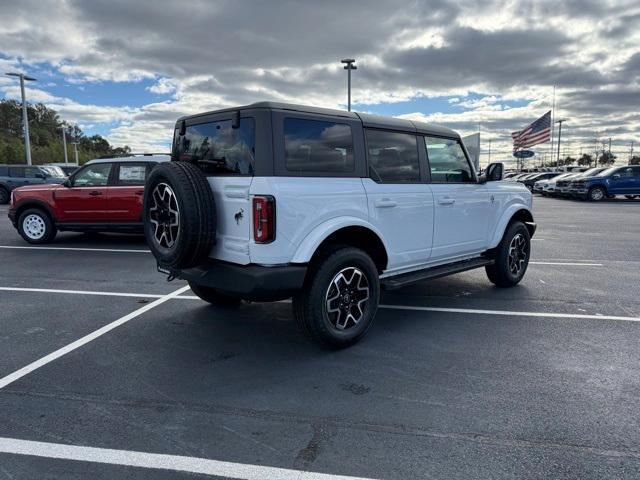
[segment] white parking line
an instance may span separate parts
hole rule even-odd
[[[78,251],[105,252],[135,253],[150,253],[150,250],[136,249],[121,249],[99,248],[70,247],[46,247],[24,246],[0,245],[0,249],[16,249],[39,250]]]
[[[599,267],[604,265],[600,263],[594,263],[572,262],[556,262],[534,261],[530,261],[529,264],[538,265],[546,265],[569,266],[595,266]]]
[[[148,298],[161,298],[165,295],[155,294],[144,294],[120,292],[106,292],[96,291],[74,290],[55,289],[35,288],[13,287],[0,287],[0,291],[32,292],[39,293],[50,293],[73,294],[83,295],[106,296]]]
[[[519,311],[473,309],[417,306],[382,304],[378,308],[389,309],[423,311],[427,311],[451,313],[491,315],[516,316],[533,317],[556,318],[574,318],[583,319],[640,322],[640,317],[621,316],[617,316],[594,314],[582,314],[566,313]],[[146,298],[155,298],[159,299],[143,307],[150,307],[159,301],[174,300],[201,300],[196,295],[180,295],[180,293],[185,291],[190,288],[186,286],[170,294],[170,298],[166,295],[135,293],[103,292],[54,289],[27,289],[16,287],[0,287],[0,291],[29,291],[49,293],[114,296]],[[290,303],[290,300],[284,300],[283,303]]]
[[[423,311],[470,314],[532,317],[557,318],[582,319],[599,320],[609,320],[635,322],[640,322],[640,317],[615,316],[607,315],[599,315],[566,313],[544,312],[514,311],[474,309],[454,308],[431,307],[396,305],[379,305],[379,308],[416,311]]]
[[[0,389],[5,387],[33,371],[75,350],[92,341],[148,311],[177,296],[189,289],[189,286],[185,286],[178,289],[173,292],[163,296],[148,304],[134,311],[69,344],[0,379]]]
[[[289,480],[373,480],[367,478],[328,474],[258,465],[221,461],[202,458],[111,449],[32,441],[0,437],[0,453],[4,453],[58,459],[163,470],[209,475],[240,480],[261,480],[266,479]]]

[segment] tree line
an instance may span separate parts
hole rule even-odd
[[[78,156],[80,164],[92,159],[107,156],[127,155],[131,151],[128,146],[114,148],[106,139],[99,135],[86,136],[77,125],[70,125],[61,119],[56,111],[48,108],[44,104],[39,103],[34,105],[28,104],[27,108],[28,114],[32,162],[36,164],[59,162],[64,162],[62,131],[66,130],[68,156],[69,162],[75,162],[74,148],[71,142],[78,142]],[[14,100],[0,99],[0,163],[9,164],[18,164],[25,163],[24,138],[23,132],[21,103]]]

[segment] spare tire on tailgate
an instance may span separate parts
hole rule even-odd
[[[160,266],[171,269],[181,269],[193,267],[205,261],[215,241],[216,231],[216,210],[213,195],[207,179],[196,165],[181,161],[173,161],[160,164],[152,170],[145,184],[143,211],[144,231],[147,242]]]

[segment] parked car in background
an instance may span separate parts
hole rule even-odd
[[[606,169],[606,167],[595,167],[588,170],[566,177],[561,180],[557,182],[556,189],[559,196],[566,198],[570,198],[575,196],[575,181],[581,178],[596,175],[602,171]]]
[[[15,188],[27,185],[31,185],[54,184],[63,182],[66,178],[63,172],[56,167],[48,166],[6,165],[0,165],[0,204],[5,204],[9,202],[11,193]]]
[[[88,162],[60,184],[23,186],[12,191],[8,216],[20,235],[29,243],[46,243],[52,241],[58,231],[101,232],[115,231],[126,232],[142,232],[142,220],[141,215],[145,181],[152,168],[158,164],[170,160],[170,155],[154,155],[152,156],[100,159]]]
[[[560,175],[560,172],[542,172],[529,176],[520,181],[531,191],[533,191],[533,188],[536,181],[551,179]]]
[[[625,166],[608,168],[593,176],[580,178],[575,181],[575,193],[578,198],[593,201],[600,201],[606,198],[611,198],[617,195],[624,195],[628,198],[635,198],[636,195],[640,195],[640,166],[627,165]]]
[[[64,173],[67,177],[68,176],[74,173],[79,167],[79,165],[75,163],[65,163],[62,162],[58,163],[50,163],[45,165],[47,166],[51,166],[60,168]]]
[[[540,193],[544,196],[556,196],[556,188],[557,182],[569,176],[573,175],[573,173],[569,172],[567,173],[563,173],[555,177],[549,179],[545,181],[542,185],[542,189]]]

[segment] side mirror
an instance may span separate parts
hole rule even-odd
[[[35,177],[41,179],[46,179],[46,175],[44,173],[38,172],[36,174],[35,172]]]
[[[71,179],[69,177],[62,182],[62,185],[68,188],[70,188],[72,185]]]
[[[490,163],[486,169],[483,175],[480,176],[480,182],[485,183],[488,181],[497,181],[501,180],[503,175],[504,167],[503,163]]]
[[[612,179],[617,180],[621,178],[620,174],[614,174],[612,177]]]

